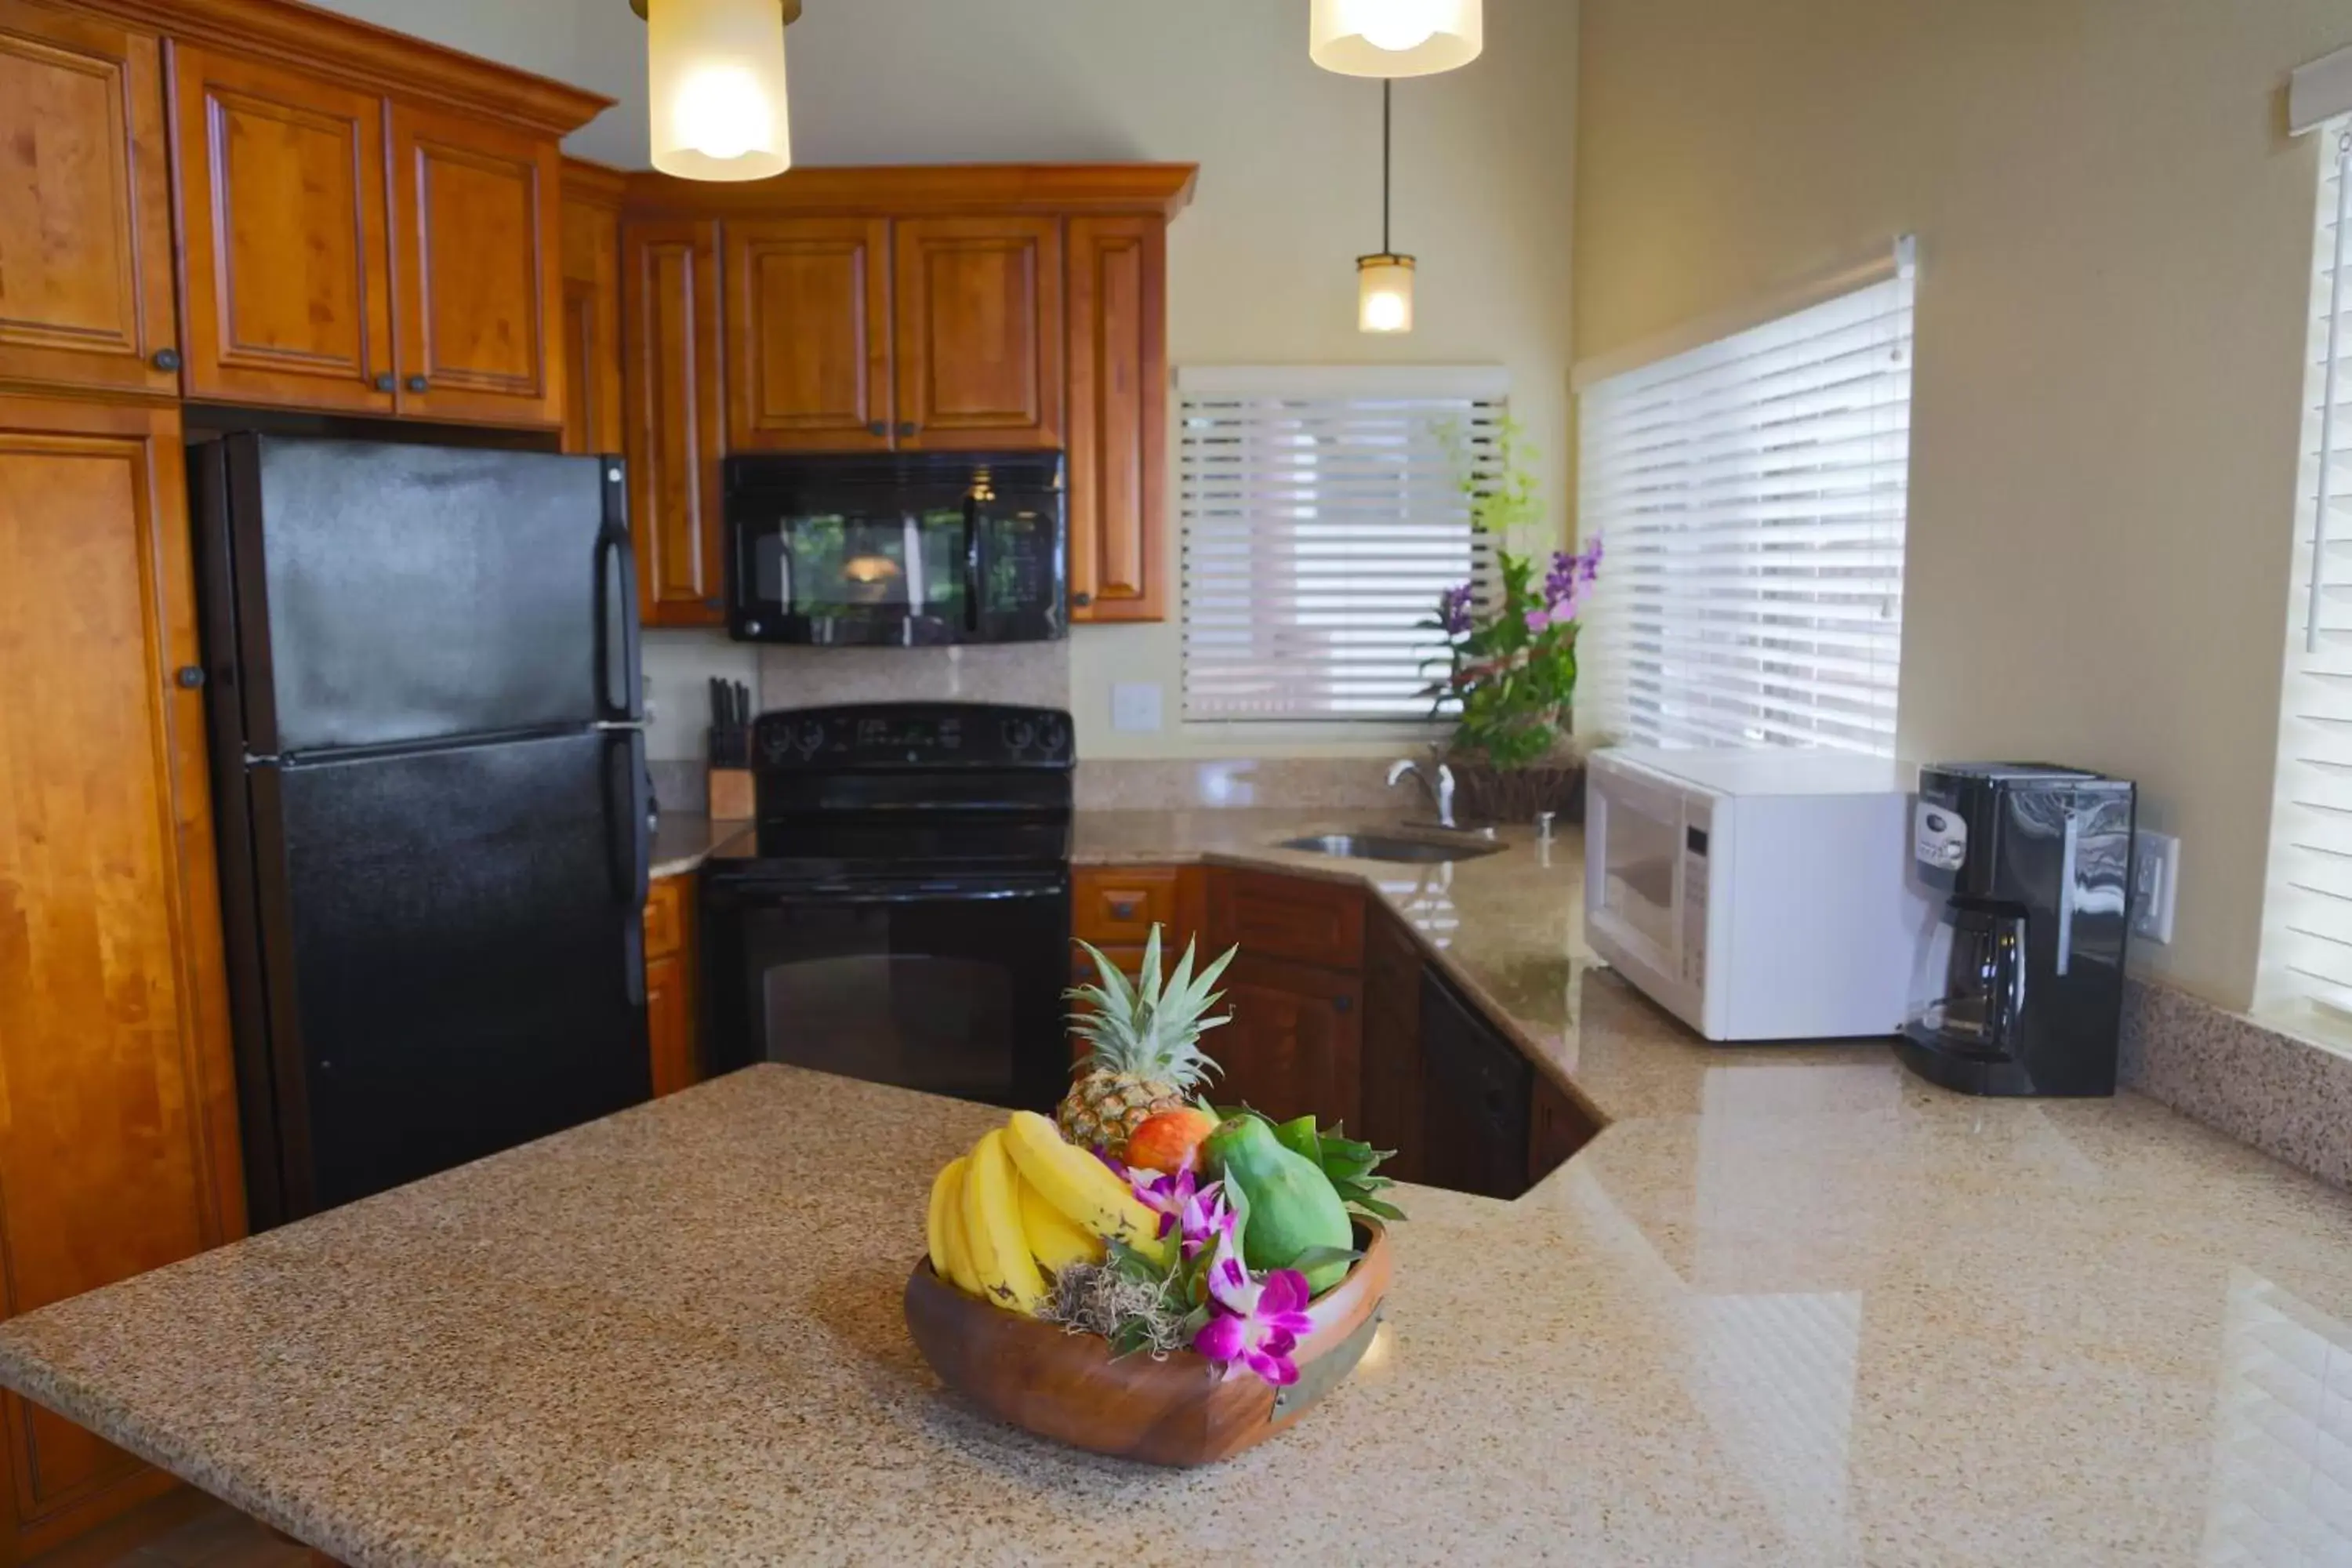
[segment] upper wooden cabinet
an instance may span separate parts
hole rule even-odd
[[[887,449],[893,444],[892,337],[889,259],[890,225],[885,219],[854,216],[815,216],[727,224],[724,263],[729,290],[729,446],[736,451],[853,451]]]
[[[721,462],[724,391],[718,276],[718,226],[691,220],[625,224],[622,247],[629,504],[636,556],[641,621],[657,626],[719,625],[724,623]]]
[[[1062,446],[1063,373],[1062,312],[1063,268],[1061,222],[1054,217],[1016,215],[912,218],[894,225],[898,437],[902,447],[937,450],[1049,449]]]
[[[394,102],[390,109],[394,235],[399,326],[399,413],[426,419],[551,426],[562,423],[562,403],[560,158],[554,140],[476,119]]]
[[[1167,378],[1165,221],[1154,215],[1074,217],[1068,224],[1067,509],[1070,602],[1074,619],[1099,622],[1160,620],[1166,615],[1165,468]]]
[[[619,212],[623,182],[618,172],[576,160],[565,160],[562,206],[563,410],[563,450],[574,454],[620,452],[625,442],[621,332]]]
[[[383,100],[377,95],[247,58],[182,45],[174,52],[174,94],[179,123],[175,153],[185,279],[185,391],[198,399],[390,415],[396,406],[392,289],[389,279]]]
[[[161,49],[157,37],[109,20],[18,0],[0,0],[0,382],[37,387],[91,388],[171,395],[179,386]]]

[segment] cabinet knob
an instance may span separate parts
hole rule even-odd
[[[199,666],[186,665],[179,668],[175,672],[175,681],[182,689],[195,689],[205,685],[205,674]]]
[[[1088,606],[1092,601],[1090,594],[1082,591],[1073,593],[1070,596],[1070,602],[1073,606],[1082,608]]]
[[[183,359],[179,352],[172,348],[164,348],[153,353],[151,362],[155,369],[165,372],[176,372],[182,368]]]
[[[1333,1005],[1335,1012],[1345,1015],[1352,1010],[1352,996],[1342,994],[1334,998]]]
[[[898,424],[897,433],[901,437],[913,437],[919,433],[920,426],[917,421],[903,421]]]
[[[429,381],[425,375],[410,375],[405,382],[405,390],[413,394],[423,394],[429,391]]]
[[[877,437],[886,437],[889,434],[889,426],[887,421],[871,421],[867,426],[868,434]]]
[[[383,373],[375,375],[373,379],[373,390],[379,393],[390,394],[395,390],[395,377],[389,373]]]
[[[1111,913],[1114,919],[1123,921],[1132,921],[1137,917],[1138,906],[1133,900],[1114,900],[1111,905]]]

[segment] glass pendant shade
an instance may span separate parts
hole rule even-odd
[[[707,181],[745,181],[782,174],[791,163],[785,62],[785,16],[779,0],[646,0],[652,162],[657,170],[681,177]]]
[[[1315,64],[1341,75],[1385,78],[1420,76],[1455,69],[1477,58],[1483,47],[1482,0],[1311,0],[1309,53]]]
[[[1358,258],[1360,280],[1359,329],[1365,333],[1391,334],[1412,331],[1414,259],[1408,256],[1380,254]]]

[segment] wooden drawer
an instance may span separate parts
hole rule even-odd
[[[653,881],[644,913],[645,952],[649,962],[679,953],[685,946],[687,920],[685,906],[693,888],[691,876],[675,876]]]
[[[1132,944],[1139,949],[1155,923],[1170,928],[1162,943],[1177,934],[1180,872],[1177,868],[1084,868],[1074,876],[1073,930],[1076,936],[1098,947]]]
[[[1351,973],[1361,968],[1364,947],[1364,893],[1359,885],[1270,873],[1219,869],[1211,878],[1209,890],[1209,946],[1216,952],[1238,943],[1246,957],[1284,960]]]

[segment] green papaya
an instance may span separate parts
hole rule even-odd
[[[1244,1116],[1226,1121],[1204,1142],[1203,1149],[1213,1169],[1241,1194],[1247,1205],[1248,1222],[1243,1236],[1244,1260],[1253,1271],[1286,1268],[1312,1247],[1350,1248],[1352,1227],[1343,1202],[1318,1165],[1282,1144],[1264,1120]],[[1346,1259],[1333,1259],[1306,1271],[1311,1291],[1318,1295],[1344,1277],[1349,1266]]]

